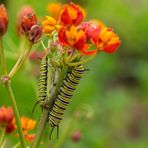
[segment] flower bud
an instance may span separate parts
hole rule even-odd
[[[72,135],[72,141],[74,142],[78,142],[81,138],[81,132],[79,131],[75,131]]]
[[[0,36],[4,35],[6,33],[8,26],[8,18],[6,9],[4,5],[2,3],[0,6]]]
[[[21,22],[21,26],[24,32],[27,33],[29,32],[32,27],[32,26],[37,24],[37,19],[35,14],[31,13],[28,14],[23,16]]]
[[[33,25],[31,28],[29,33],[28,36],[29,41],[32,41],[30,42],[34,43],[38,42],[42,35],[42,30],[40,26],[38,25]]]
[[[31,6],[27,5],[27,6],[22,7],[20,11],[18,12],[16,24],[16,31],[18,35],[21,35],[23,31],[21,26],[21,22],[24,16],[28,16],[30,14],[35,14],[35,12]]]

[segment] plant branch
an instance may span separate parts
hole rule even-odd
[[[2,68],[3,66],[4,75],[7,75],[7,69],[5,59],[3,47],[2,37],[0,35],[0,53]]]
[[[29,47],[26,51],[26,49],[24,49],[25,51],[21,54],[16,63],[12,69],[9,74],[9,77],[12,78],[22,66],[27,58],[29,54],[32,47],[32,45],[30,42]]]
[[[90,57],[85,59],[78,62],[68,63],[67,65],[71,66],[75,66],[83,64],[93,59],[96,55],[95,53],[94,55]]]
[[[0,147],[2,145],[5,135],[5,129],[2,129],[2,132],[0,136]]]
[[[21,144],[22,148],[26,148],[26,144],[24,138],[23,132],[21,126],[20,117],[17,106],[13,93],[10,83],[9,81],[6,85],[6,88],[11,102],[14,113],[15,118],[18,131]]]

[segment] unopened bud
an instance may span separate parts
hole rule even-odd
[[[24,32],[27,33],[31,30],[32,26],[37,24],[37,19],[35,14],[31,13],[28,14],[24,16],[23,17],[21,21],[21,26]]]
[[[20,11],[18,13],[16,23],[16,31],[18,35],[21,35],[23,32],[23,30],[21,26],[22,20],[24,16],[27,16],[31,14],[35,14],[35,12],[31,6],[27,5],[23,7],[22,7]]]
[[[73,133],[72,136],[72,141],[74,142],[78,142],[81,138],[81,132],[79,131],[77,131]]]
[[[0,6],[0,36],[4,35],[6,33],[8,26],[8,18],[6,9],[4,5],[2,3]]]
[[[38,42],[42,35],[42,28],[38,25],[33,25],[30,30],[28,37],[29,41],[33,42],[34,43]]]

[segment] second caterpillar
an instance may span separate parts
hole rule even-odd
[[[51,135],[54,128],[57,127],[57,137],[58,135],[58,130],[59,124],[61,121],[67,106],[69,103],[73,95],[77,85],[79,84],[80,80],[81,79],[83,74],[85,70],[83,66],[84,65],[77,65],[79,66],[75,66],[67,75],[63,81],[63,82],[59,90],[56,100],[55,100],[51,109],[49,113],[49,124],[52,128],[50,136],[51,139]]]

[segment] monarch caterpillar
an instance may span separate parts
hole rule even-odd
[[[32,112],[34,112],[34,110],[37,104],[39,103],[41,107],[47,110],[48,108],[48,102],[50,98],[52,93],[53,93],[55,88],[54,86],[57,80],[57,74],[55,69],[54,68],[53,64],[48,56],[47,55],[43,57],[41,63],[39,75],[39,91],[38,100],[34,106]]]
[[[71,71],[72,72],[67,73],[67,74],[60,88],[56,99],[55,100],[51,109],[49,112],[49,124],[52,128],[50,135],[50,139],[51,139],[51,135],[54,128],[57,127],[57,138],[58,136],[58,132],[59,124],[61,121],[65,110],[71,99],[71,98],[73,95],[77,85],[79,84],[80,80],[82,77],[83,73],[85,70],[83,66],[84,65],[77,65],[79,66],[75,66]]]

